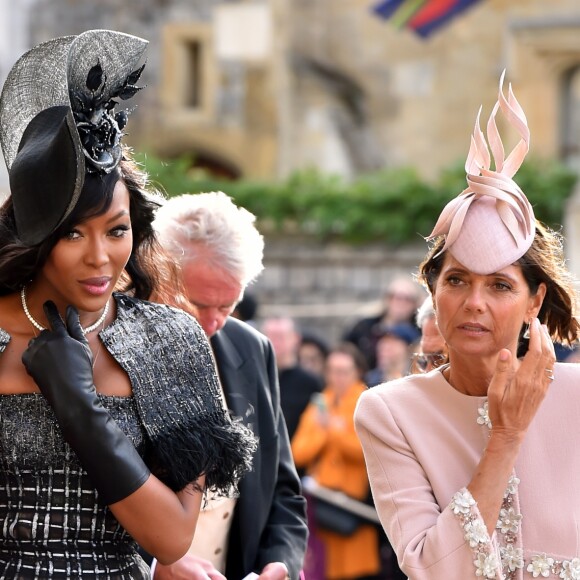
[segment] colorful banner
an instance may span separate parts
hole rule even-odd
[[[384,19],[389,19],[394,26],[399,29],[405,27],[412,29],[421,37],[425,38],[469,7],[481,0],[384,0],[373,6],[373,12]]]

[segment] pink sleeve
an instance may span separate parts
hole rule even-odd
[[[375,504],[384,529],[397,555],[400,567],[413,580],[446,580],[450,578],[475,579],[483,578],[500,580],[504,577],[501,571],[499,549],[495,535],[490,539],[471,494],[465,489],[458,491],[443,508],[436,502],[427,476],[393,417],[385,401],[371,389],[360,398],[355,415],[355,424],[363,449]]]

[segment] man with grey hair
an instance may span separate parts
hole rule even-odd
[[[237,207],[223,191],[198,194],[187,194],[172,198],[159,209],[154,224],[162,244],[180,263],[184,284],[190,300],[199,312],[198,320],[208,336],[212,337],[223,325],[242,296],[247,285],[256,279],[263,269],[263,238],[254,225],[255,216],[243,208]]]
[[[284,418],[280,408],[280,394],[274,352],[267,338],[248,325],[230,316],[246,287],[261,273],[264,243],[254,224],[255,218],[250,212],[238,207],[222,192],[175,196],[159,209],[154,225],[162,245],[179,261],[186,292],[197,313],[196,317],[210,340],[228,408],[256,433],[260,441],[251,472],[240,481],[238,498],[211,498],[199,518],[193,544],[187,555],[172,566],[156,565],[154,579],[159,580],[180,578],[241,580],[253,572],[263,580],[298,579],[303,562],[307,538],[305,503],[293,462]]]
[[[412,372],[428,372],[437,367],[447,362],[447,346],[439,331],[437,324],[436,315],[433,304],[432,297],[428,296],[424,301],[417,311],[416,317],[417,325],[421,331],[421,337],[419,345],[419,352],[415,353],[413,360]]]

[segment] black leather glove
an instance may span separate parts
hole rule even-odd
[[[103,502],[109,504],[120,501],[138,489],[148,479],[150,472],[133,445],[100,403],[93,381],[92,362],[92,353],[81,327],[78,313],[74,307],[67,306],[65,326],[53,301],[47,301],[43,307],[51,329],[43,330],[37,338],[31,340],[27,349],[22,356],[22,361],[27,371],[33,378],[53,409],[64,437],[75,452],[98,492]]]

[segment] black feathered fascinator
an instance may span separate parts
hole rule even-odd
[[[0,142],[8,170],[17,231],[22,242],[30,246],[41,242],[63,222],[76,205],[87,173],[110,173],[122,158],[121,138],[127,121],[127,110],[114,111],[120,102],[132,97],[141,89],[137,85],[144,66],[139,64],[148,43],[140,38],[110,30],[91,30],[76,36],[62,37],[40,44],[23,55],[10,70],[0,98]]]

